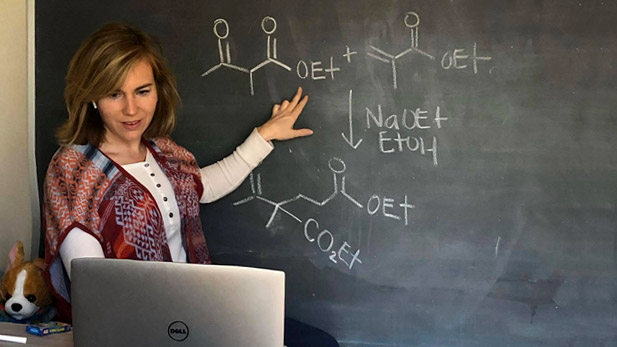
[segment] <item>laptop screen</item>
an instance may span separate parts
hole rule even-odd
[[[209,265],[91,258],[73,259],[71,292],[72,300],[74,340],[75,346],[152,346],[283,346],[285,274],[279,271],[233,266]]]

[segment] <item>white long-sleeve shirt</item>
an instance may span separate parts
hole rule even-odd
[[[205,203],[212,202],[228,194],[239,186],[250,173],[273,149],[271,142],[265,141],[255,128],[247,139],[230,155],[215,163],[200,169],[202,182],[204,189],[200,202]],[[163,217],[168,244],[172,259],[176,262],[187,262],[186,253],[182,245],[178,205],[171,184],[150,152],[148,151],[145,161],[124,165],[123,168],[150,191],[156,202]],[[72,259],[86,257],[105,257],[102,248],[97,239],[81,229],[76,227],[69,232],[60,248],[60,256],[70,278],[70,264]]]

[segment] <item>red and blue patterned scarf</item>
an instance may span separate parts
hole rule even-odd
[[[44,224],[46,236],[46,277],[51,291],[56,298],[59,320],[70,322],[70,284],[58,252],[63,241],[70,230],[77,227],[92,235],[100,242],[106,258],[114,258],[161,261],[171,261],[162,215],[151,193],[131,175],[92,145],[76,145],[59,149],[51,160],[46,176],[44,192]],[[174,190],[180,213],[182,241],[189,262],[205,264],[211,263],[199,215],[199,201],[203,191],[199,168],[194,157],[191,153],[168,138],[156,138],[145,143],[169,180]]]

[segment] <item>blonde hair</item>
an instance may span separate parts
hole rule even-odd
[[[147,60],[152,68],[158,96],[158,100],[153,119],[143,136],[149,138],[169,135],[175,126],[177,108],[180,104],[175,78],[167,66],[161,52],[161,47],[155,39],[140,30],[125,24],[109,23],[99,29],[84,40],[70,62],[65,79],[65,102],[68,113],[68,121],[58,128],[56,136],[60,145],[65,146],[76,144],[82,145],[88,143],[99,146],[103,140],[105,131],[102,119],[92,103],[120,87],[135,64],[143,59]]]

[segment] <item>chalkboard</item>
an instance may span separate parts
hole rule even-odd
[[[232,152],[254,128],[268,119],[273,104],[291,96],[302,85],[311,98],[297,125],[314,129],[312,137],[276,143],[274,152],[231,195],[202,208],[204,228],[214,262],[281,269],[287,273],[286,314],[331,333],[343,346],[584,346],[617,345],[617,110],[615,56],[617,52],[617,4],[610,1],[397,1],[391,0],[235,1],[88,1],[36,2],[36,139],[39,180],[56,148],[52,132],[66,117],[63,102],[63,79],[69,59],[86,36],[107,21],[129,21],[159,38],[177,79],[184,106],[173,139],[193,152],[201,165],[209,164]]]

